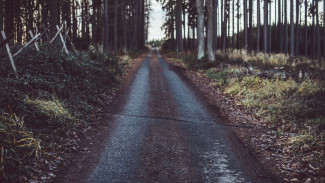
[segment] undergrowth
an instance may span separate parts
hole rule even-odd
[[[217,87],[221,88],[224,93],[237,98],[240,104],[248,108],[252,108],[256,110],[256,115],[266,121],[278,131],[294,132],[296,135],[292,137],[288,143],[289,146],[298,151],[302,150],[311,149],[316,146],[324,148],[325,126],[325,76],[324,66],[320,66],[310,59],[300,57],[291,60],[286,56],[282,54],[275,54],[269,55],[265,54],[251,55],[242,51],[234,50],[225,54],[221,52],[216,52],[216,62],[208,62],[206,58],[198,61],[195,54],[179,55],[170,52],[169,55],[184,63],[188,68],[196,70],[204,74],[211,79],[211,85]],[[308,67],[305,77],[300,78],[297,68],[302,62],[304,67]],[[277,68],[282,68],[287,75],[284,79],[278,73]]]
[[[0,126],[1,158],[0,181],[8,181],[15,182],[21,180],[21,176],[28,171],[24,167],[24,161],[31,157],[36,158],[44,151],[51,151],[45,148],[53,141],[59,140],[60,135],[71,129],[77,130],[78,125],[88,123],[96,108],[104,104],[105,94],[110,88],[114,87],[118,81],[116,76],[122,73],[123,66],[127,65],[128,57],[123,61],[121,66],[118,57],[104,55],[93,48],[86,51],[68,55],[62,52],[60,48],[44,45],[39,53],[31,49],[14,58],[18,72],[19,79],[15,79],[9,60],[6,58],[1,59],[0,76]]]

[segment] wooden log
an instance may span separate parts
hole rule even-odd
[[[31,44],[38,40],[41,34],[42,33],[38,33],[35,37],[30,40],[27,44],[14,54],[13,57],[17,56],[19,53],[20,53]]]
[[[55,35],[50,42],[51,45],[53,42],[60,33],[63,28],[62,26],[59,31],[58,29],[58,31]]]
[[[20,78],[18,76],[18,75],[14,61],[12,54],[9,47],[8,43],[4,44],[6,45],[6,47],[9,57],[11,64],[15,74],[16,79]],[[6,40],[6,36],[4,31],[1,31],[3,39]]]
[[[67,50],[66,44],[64,40],[64,37],[63,37],[61,32],[62,28],[60,29],[58,25],[56,26],[58,31],[59,31],[59,33],[63,46],[66,53],[69,54],[68,49]]]
[[[34,44],[37,51],[40,51],[37,41],[35,41]],[[31,30],[29,32],[32,39],[34,38],[34,36]],[[36,33],[37,35],[37,32]]]

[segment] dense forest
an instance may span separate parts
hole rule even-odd
[[[79,49],[87,49],[89,45],[94,45],[95,47],[104,46],[104,50],[115,52],[120,49],[133,49],[135,50],[143,48],[148,35],[150,0],[131,1],[125,0],[121,1],[113,0],[104,1],[100,0],[88,1],[90,0],[57,0],[53,1],[39,0],[0,0],[0,30],[4,30],[7,36],[13,34],[13,42],[18,45],[25,43],[30,39],[29,29],[35,32],[44,30],[51,24],[51,31],[53,35],[57,32],[56,25],[63,26],[63,30],[68,31],[69,36]]]

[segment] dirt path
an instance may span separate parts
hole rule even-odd
[[[217,115],[200,98],[190,85],[182,80],[176,73],[169,69],[169,65],[163,60],[158,51],[154,51],[145,58],[129,88],[118,96],[119,101],[113,109],[106,111],[111,117],[107,119],[113,124],[105,130],[100,139],[103,145],[98,147],[98,155],[90,165],[86,162],[81,162],[77,165],[85,168],[79,177],[75,172],[69,177],[78,176],[77,178],[65,179],[60,179],[67,182],[273,182],[245,151],[241,145],[234,140],[230,128],[222,124],[222,119]]]

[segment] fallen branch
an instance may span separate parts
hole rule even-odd
[[[53,42],[60,33],[62,31],[63,27],[64,26],[62,26],[55,35],[50,42],[51,45]]]
[[[1,44],[0,42],[0,48],[8,43],[14,36],[14,34],[11,34],[10,36],[5,39]]]

